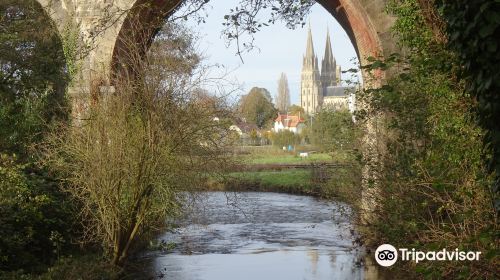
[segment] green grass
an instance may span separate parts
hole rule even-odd
[[[300,151],[307,151],[307,148],[303,147],[297,149],[297,152],[286,152],[282,150],[275,147],[269,146],[262,147],[240,147],[239,151],[245,154],[236,155],[237,159],[241,160],[244,164],[248,164],[252,165],[257,164],[283,164],[306,163],[306,164],[314,162],[327,162],[332,160],[332,158],[329,154],[325,153],[310,153],[308,157],[304,159],[298,156]]]
[[[321,153],[313,154],[309,154],[308,158],[303,159],[297,155],[288,154],[284,154],[280,155],[268,155],[258,156],[252,155],[254,156],[244,158],[244,162],[248,164],[278,164],[282,163],[286,164],[297,163],[301,163],[322,162],[331,161],[331,156],[327,154]]]
[[[239,172],[231,173],[231,176],[242,180],[259,182],[264,185],[281,186],[295,185],[299,185],[303,186],[311,184],[311,170],[285,170],[283,171],[269,171],[247,172]]]
[[[300,170],[269,171],[247,172],[239,172],[231,173],[231,176],[237,180],[225,186],[225,190],[246,191],[262,191],[281,192],[295,194],[317,195],[317,191],[311,181],[311,170],[298,169]]]
[[[266,170],[260,171],[250,171],[253,169],[248,167],[248,171],[242,171],[230,173],[230,175],[233,179],[221,185],[214,184],[212,188],[220,190],[245,191],[267,191],[320,196],[321,194],[320,186],[312,182],[312,173],[309,168],[303,169]],[[299,152],[305,152],[316,151],[315,147],[309,145],[296,147],[296,152],[288,152],[273,146],[241,146],[235,147],[234,152],[235,160],[248,166],[255,165],[278,164],[306,164],[324,162],[333,162],[331,154],[315,152],[309,154],[309,158],[303,159],[298,156]],[[334,154],[336,160],[340,159],[338,155]]]

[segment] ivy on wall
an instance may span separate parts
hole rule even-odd
[[[469,93],[477,99],[477,109],[479,113],[481,125],[487,130],[486,140],[488,148],[492,149],[492,156],[488,159],[492,170],[497,174],[493,189],[496,193],[500,192],[500,72],[499,68],[500,62],[500,0],[439,0],[436,4],[445,20],[449,46],[455,51],[462,66],[461,76],[467,81]],[[496,209],[500,211],[500,200],[496,200]]]

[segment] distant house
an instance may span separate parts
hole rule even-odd
[[[233,131],[238,135],[240,139],[240,143],[244,145],[255,145],[262,144],[261,141],[262,136],[261,132],[255,124],[250,124],[243,121],[240,122],[235,124],[234,124],[229,127],[229,129]]]
[[[282,114],[278,114],[278,116],[275,120],[273,130],[274,132],[278,132],[286,130],[290,131],[296,134],[297,134],[301,133],[305,126],[305,121],[299,116],[290,115]]]
[[[249,135],[252,131],[256,131],[260,136],[260,134],[258,127],[254,124],[251,124],[244,122],[241,122],[231,125],[229,129],[234,131],[240,135],[240,136]]]
[[[243,134],[243,131],[242,130],[239,126],[235,125],[232,125],[228,128],[231,130],[235,132],[240,136],[244,135]]]

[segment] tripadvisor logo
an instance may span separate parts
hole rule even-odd
[[[444,249],[437,251],[430,251],[426,252],[420,251],[416,251],[414,248],[410,250],[405,248],[401,248],[398,250],[393,246],[389,244],[384,244],[379,246],[375,252],[375,259],[378,264],[385,267],[391,266],[395,264],[399,256],[402,261],[413,261],[416,263],[426,260],[431,261],[478,261],[482,252],[476,251],[460,251],[457,249],[451,251]]]
[[[383,244],[378,247],[375,253],[375,259],[379,265],[386,267],[392,266],[397,261],[398,257],[398,253],[396,249],[396,248],[389,244]]]

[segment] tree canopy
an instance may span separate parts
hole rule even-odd
[[[288,114],[298,116],[300,115],[302,118],[306,119],[306,115],[305,110],[300,106],[296,105],[292,105],[287,109]]]
[[[260,128],[262,128],[269,124],[276,115],[277,111],[272,103],[266,96],[267,90],[262,88],[255,87],[250,90],[248,94],[241,97],[239,107],[239,112],[243,118],[245,118],[247,122],[257,125]]]
[[[50,24],[50,20],[37,2],[32,0],[8,0],[0,2],[0,128],[0,150],[21,153],[25,152],[25,144],[39,138],[42,127],[45,123],[54,117],[61,114],[61,106],[64,102],[64,93],[67,80],[64,55],[62,45],[56,29]]]
[[[278,82],[278,88],[276,98],[276,106],[278,110],[282,113],[286,113],[290,105],[290,92],[288,84],[288,80],[286,75],[285,73],[281,73],[280,78]]]
[[[347,110],[336,111],[334,110],[323,109],[316,114],[313,121],[312,126],[311,140],[314,145],[325,151],[333,151],[342,149],[345,150],[350,150],[358,148],[356,139],[357,140],[360,136],[353,121],[351,113]]]
[[[47,132],[47,125],[55,119],[65,118],[64,99],[65,86],[67,81],[66,66],[61,41],[55,28],[41,6],[35,0],[2,0],[0,4],[0,237],[0,279],[3,271],[13,271],[22,269],[27,272],[37,272],[42,271],[71,246],[74,216],[67,196],[59,190],[58,186],[61,182],[52,174],[34,164],[35,158],[30,151],[30,147],[40,142]]]

